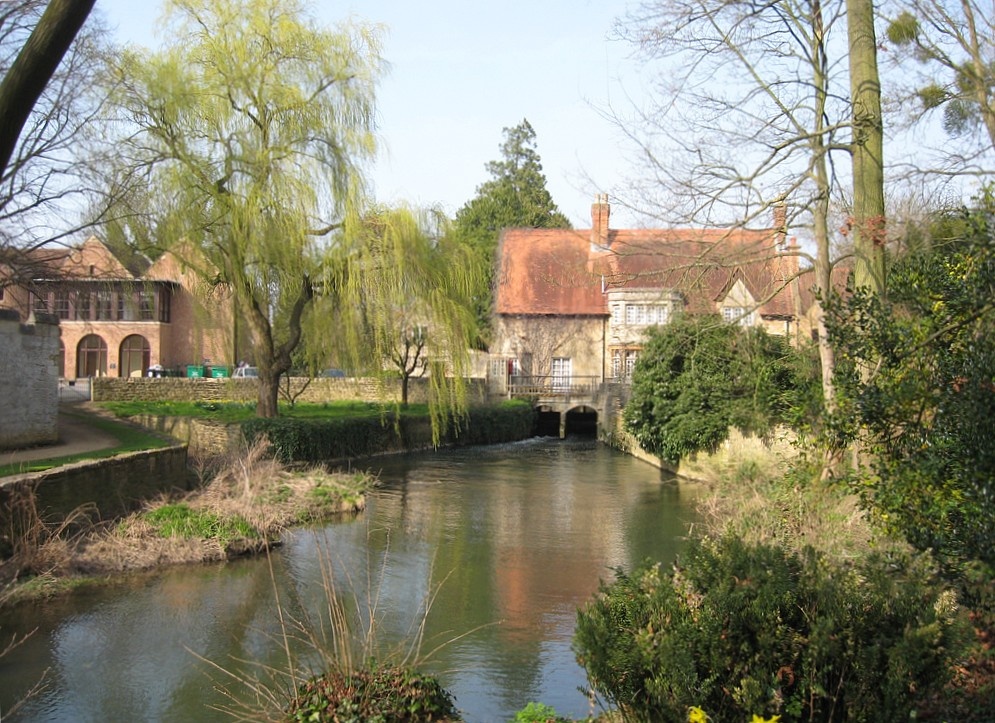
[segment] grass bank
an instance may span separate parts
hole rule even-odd
[[[55,456],[39,459],[16,462],[0,465],[0,477],[42,471],[84,460],[106,459],[123,453],[167,447],[175,443],[138,426],[98,415],[83,412],[61,411],[59,413],[77,420],[115,440],[115,444],[104,449],[83,451],[78,453],[58,455],[56,451],[61,448],[57,445],[52,448]]]
[[[270,455],[268,445],[262,440],[233,458],[205,486],[191,493],[155,500],[139,511],[112,523],[90,523],[86,508],[53,526],[39,516],[30,493],[17,500],[17,518],[24,531],[11,540],[11,549],[0,564],[0,606],[53,595],[123,572],[151,569],[167,565],[217,562],[262,552],[280,543],[280,536],[287,528],[363,509],[366,493],[376,482],[367,474],[334,474],[319,468],[290,471]]]

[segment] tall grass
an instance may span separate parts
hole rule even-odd
[[[209,667],[214,686],[226,699],[216,709],[239,721],[334,720],[379,720],[442,721],[459,719],[449,695],[433,677],[418,673],[441,649],[476,631],[476,629],[438,641],[427,641],[425,635],[427,618],[445,579],[426,595],[411,619],[407,635],[393,647],[385,647],[378,631],[384,615],[381,598],[390,550],[386,550],[378,564],[368,560],[365,579],[356,580],[348,570],[336,571],[333,554],[322,543],[317,546],[320,577],[319,603],[312,608],[299,599],[289,599],[282,595],[276,580],[272,556],[268,556],[278,626],[270,641],[281,651],[280,662],[274,665],[246,659],[211,660],[190,652]],[[386,717],[375,717],[386,710],[392,713]]]

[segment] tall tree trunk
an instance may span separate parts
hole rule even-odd
[[[817,0],[812,5],[812,32],[811,49],[815,110],[815,126],[811,144],[812,153],[810,171],[818,191],[812,210],[813,218],[813,229],[816,245],[816,257],[814,265],[816,289],[820,297],[816,310],[817,317],[818,347],[820,359],[823,399],[827,411],[832,412],[835,407],[834,375],[835,371],[835,360],[834,351],[830,343],[825,323],[824,303],[832,292],[832,266],[829,230],[829,215],[831,184],[828,169],[828,150],[825,137],[825,122],[829,80],[828,76],[824,24],[821,3]]]
[[[256,416],[263,418],[274,418],[278,416],[278,398],[280,378],[281,374],[266,373],[260,368],[258,383],[258,390]]]
[[[877,61],[877,47],[874,25],[873,0],[846,0],[848,31],[852,112],[853,209],[852,218],[852,230],[856,257],[854,275],[855,285],[879,295],[885,293],[885,215],[883,181],[883,128],[880,83]]]
[[[33,108],[94,6],[96,0],[51,0],[39,21],[0,84],[0,177],[5,173],[22,130]]]

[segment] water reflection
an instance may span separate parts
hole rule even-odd
[[[643,558],[672,560],[691,513],[686,489],[662,481],[658,470],[592,442],[532,440],[525,443],[394,458],[378,463],[382,484],[363,515],[346,522],[295,532],[274,558],[133,577],[109,589],[29,611],[23,609],[1,621],[4,635],[38,626],[38,634],[0,663],[2,709],[46,667],[51,668],[49,690],[29,703],[23,719],[42,721],[127,720],[227,720],[225,714],[210,707],[226,704],[213,683],[231,684],[207,659],[233,671],[262,665],[285,668],[276,598],[291,619],[326,619],[328,568],[341,603],[362,619],[374,619],[378,644],[396,652],[419,644],[431,670],[439,674],[469,721],[507,720],[529,700],[540,700],[576,718],[591,712],[581,691],[585,679],[569,648],[577,610],[615,566],[631,567]]]

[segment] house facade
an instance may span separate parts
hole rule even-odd
[[[552,387],[628,379],[644,343],[648,327],[666,324],[679,313],[715,313],[730,323],[759,328],[793,339],[808,338],[809,317],[802,312],[797,245],[784,234],[783,213],[776,213],[771,228],[758,230],[646,229],[610,229],[610,208],[606,195],[599,195],[592,207],[592,228],[584,230],[556,229],[505,229],[499,241],[496,276],[494,333],[489,373],[493,388],[520,378],[542,378]]]
[[[240,338],[229,299],[212,295],[197,273],[169,251],[140,274],[126,268],[102,242],[92,236],[76,248],[38,251],[32,280],[5,287],[0,303],[0,308],[15,309],[25,321],[37,313],[51,314],[59,319],[60,349],[57,357],[59,376],[67,379],[108,376],[126,377],[145,376],[152,367],[183,375],[188,365],[212,364],[231,368],[239,357],[236,343]]]

